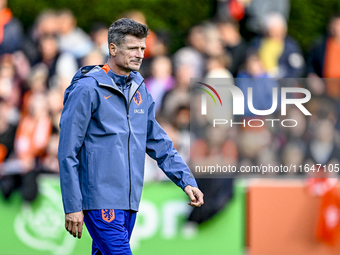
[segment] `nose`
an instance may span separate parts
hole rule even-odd
[[[144,50],[142,49],[138,49],[136,56],[138,58],[143,59],[144,57]]]

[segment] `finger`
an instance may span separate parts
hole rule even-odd
[[[199,202],[201,206],[202,204],[203,206],[204,202],[203,196],[199,196],[198,198],[198,202]]]
[[[193,192],[191,189],[188,195],[190,199],[192,202],[196,201],[196,197],[195,197]]]
[[[199,207],[202,205],[197,201],[198,202],[193,202],[189,203],[190,206]]]
[[[82,222],[78,224],[78,239],[80,239],[82,235],[82,231],[83,223]]]
[[[202,205],[204,204],[203,193],[201,192],[199,192],[196,197],[197,197],[197,199],[201,206]]]
[[[73,237],[76,237],[77,235],[77,229],[78,225],[77,222],[73,222],[72,227],[72,233]]]
[[[77,223],[75,222],[73,222],[72,230],[72,234],[75,238],[77,234]]]
[[[189,202],[189,205],[197,207],[199,207],[204,203],[203,198],[203,193],[199,192],[196,194],[195,195],[196,200],[191,202],[190,204]]]
[[[72,221],[68,221],[68,227],[67,228],[68,232],[70,232],[71,234],[72,228]]]
[[[65,229],[68,230],[67,227],[68,229],[68,221],[69,220],[65,219]]]

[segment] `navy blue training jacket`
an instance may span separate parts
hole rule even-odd
[[[158,165],[173,182],[183,189],[188,185],[197,187],[196,181],[186,164],[173,146],[173,143],[155,119],[155,104],[143,81],[143,77],[137,72],[130,72],[130,79],[131,83],[128,102],[119,88],[100,66],[85,66],[80,69],[74,77],[64,96],[64,106],[60,122],[61,129],[58,153],[62,196],[65,213],[77,212],[81,210],[104,209],[117,209],[138,211],[143,185],[145,153],[157,161]]]

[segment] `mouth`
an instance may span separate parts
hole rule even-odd
[[[141,64],[143,62],[141,61],[130,61],[133,63],[137,64]]]

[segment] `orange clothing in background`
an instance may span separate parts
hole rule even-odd
[[[22,99],[21,116],[24,117],[28,115],[29,113],[29,109],[31,102],[32,98],[32,94],[33,94],[31,90],[27,91],[23,96]]]
[[[4,35],[4,28],[6,24],[10,21],[12,17],[12,13],[10,9],[8,8],[4,8],[6,9],[0,10],[0,44],[2,43]]]
[[[316,233],[317,238],[321,241],[326,243],[330,245],[335,245],[340,233],[340,199],[334,188],[322,196],[321,205],[319,211],[319,215]]]
[[[19,158],[23,159],[27,159],[36,157],[42,155],[47,146],[52,130],[52,123],[49,117],[42,117],[37,120],[30,116],[26,116],[21,119],[16,133],[15,142],[15,151]]]
[[[150,29],[149,34],[146,38],[145,42],[146,44],[146,48],[144,52],[144,57],[147,58],[152,57],[152,48],[157,38],[156,34],[152,31]]]
[[[5,145],[4,145],[0,143],[0,164],[4,161],[7,155],[8,151]]]
[[[340,66],[339,62],[340,56],[340,42],[335,41],[334,39],[330,38],[327,42],[325,58],[324,73],[324,78],[340,78]]]
[[[340,62],[339,64],[340,56],[340,42],[335,41],[334,39],[330,38],[327,42],[325,57],[324,72],[323,70],[324,76],[324,78],[340,78]],[[331,97],[334,98],[340,98],[340,79],[329,79],[327,80],[326,81],[326,94]]]

